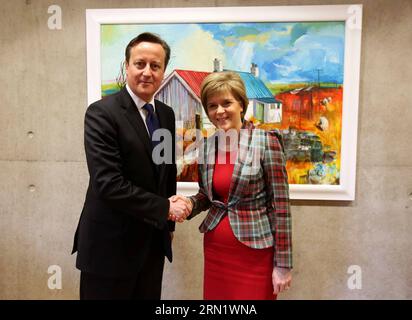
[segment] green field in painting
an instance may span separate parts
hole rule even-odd
[[[313,86],[318,86],[318,83],[308,82],[304,82],[306,83],[283,83],[265,84],[272,93],[274,96],[282,92],[285,92],[300,88],[308,87]],[[322,82],[319,84],[320,88],[338,88],[342,86],[341,84],[331,83]]]
[[[111,83],[109,84],[103,84],[101,87],[101,89],[102,97],[115,93],[121,90],[117,83]]]

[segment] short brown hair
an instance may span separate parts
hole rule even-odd
[[[226,92],[230,92],[234,97],[243,107],[243,111],[241,117],[243,122],[249,102],[246,93],[246,88],[244,83],[242,79],[238,73],[230,71],[224,71],[222,72],[215,72],[208,75],[203,81],[201,85],[201,101],[207,116],[208,115],[207,108],[207,101],[210,96],[217,93]]]
[[[125,58],[126,63],[128,63],[130,58],[130,52],[132,48],[142,42],[147,42],[160,44],[163,48],[165,52],[165,69],[166,69],[170,59],[170,55],[171,51],[169,46],[159,35],[152,33],[146,32],[140,34],[131,40],[127,46],[125,52]]]

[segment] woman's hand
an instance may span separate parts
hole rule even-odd
[[[291,269],[276,267],[274,267],[272,275],[273,290],[274,288],[273,294],[277,294],[281,292],[290,288],[292,278]]]

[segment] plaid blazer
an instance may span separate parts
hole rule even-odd
[[[254,128],[252,123],[244,121],[240,136],[238,153],[234,168],[227,204],[213,199],[212,183],[214,168],[217,133],[205,141],[202,147],[203,153],[199,159],[198,167],[199,175],[199,192],[194,196],[190,197],[194,205],[189,220],[204,210],[210,209],[207,215],[199,228],[202,233],[206,232],[215,228],[223,216],[227,213],[233,233],[238,240],[249,247],[258,249],[274,247],[274,266],[292,268],[292,257],[291,218],[288,181],[282,144],[281,135],[276,131],[267,131]]]

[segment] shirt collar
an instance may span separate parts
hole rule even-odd
[[[145,101],[140,98],[135,94],[134,93],[126,83],[126,88],[132,99],[139,110],[141,110],[145,104],[150,103],[153,107],[154,111],[156,111],[154,97],[148,102]]]

